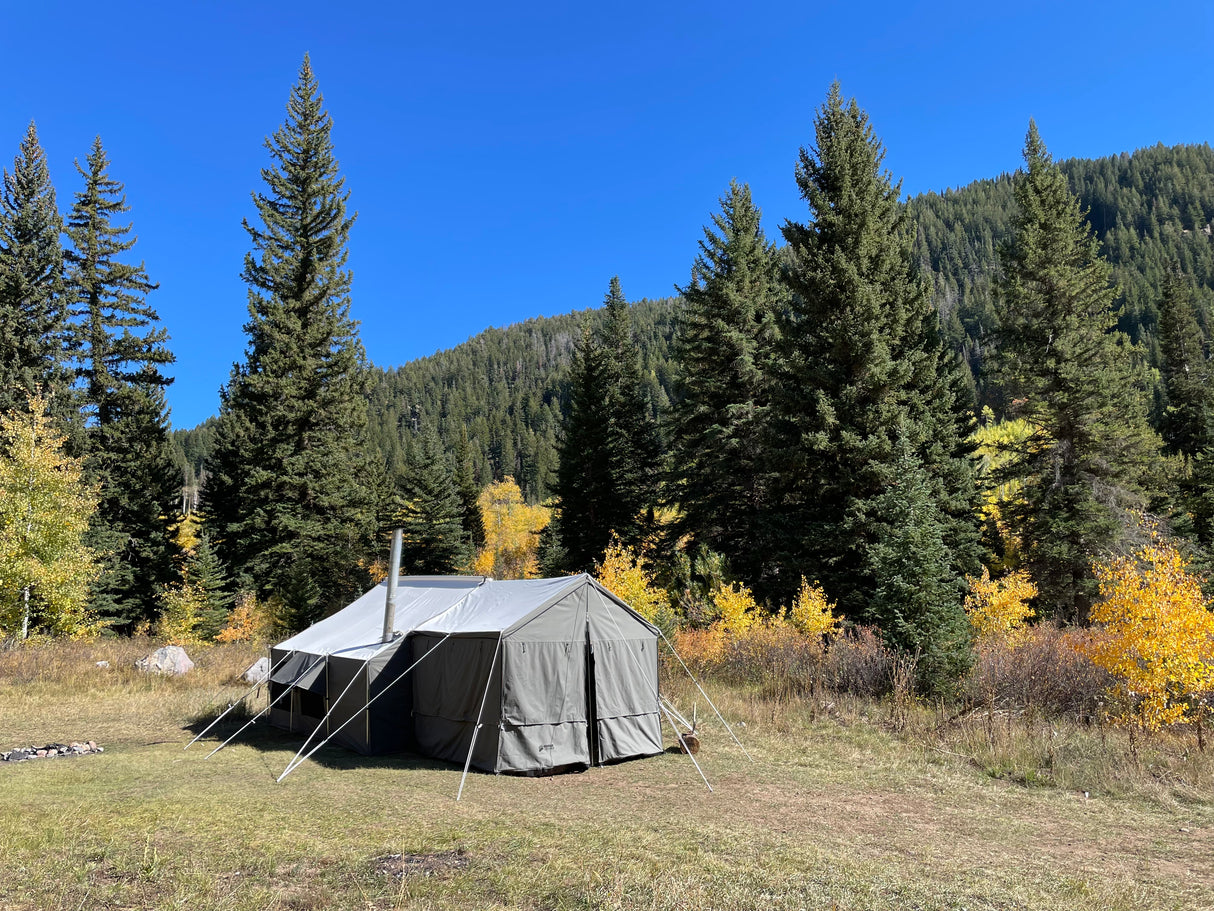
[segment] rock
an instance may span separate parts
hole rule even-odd
[[[135,665],[138,670],[148,673],[157,673],[172,676],[178,676],[186,674],[195,666],[181,646],[164,646],[149,655],[136,661]]]
[[[104,669],[109,668],[109,662],[105,660],[96,662],[96,668]]]
[[[260,658],[243,673],[242,679],[251,684],[260,684],[268,679],[270,671],[270,663],[268,658],[264,656]]]

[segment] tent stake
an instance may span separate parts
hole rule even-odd
[[[715,792],[702,770],[694,756],[689,750],[683,750],[690,759],[703,780],[710,793]],[[674,734],[676,739],[680,744],[684,743],[683,739],[665,707],[660,706]]]
[[[688,675],[700,693],[712,708],[735,742],[742,750],[748,759],[753,762],[753,757],[751,757],[719,710],[697,680],[663,632],[659,629],[659,633]]]
[[[486,702],[502,641],[502,637],[499,633],[499,638],[496,646],[477,718],[477,722],[474,728],[470,746],[457,795],[457,803],[461,799],[462,793],[468,772],[476,741],[482,722],[483,712]]]
[[[319,723],[309,735],[282,775],[277,781],[281,781],[291,769],[301,753],[305,750],[320,727],[326,723],[334,710],[340,703],[357,679],[360,672],[364,673],[372,657],[368,657],[364,662],[363,667],[353,675],[350,681],[342,691],[336,700],[331,703],[329,709]]]
[[[255,684],[234,702],[222,713],[217,717],[201,732],[182,749],[186,750],[200,739],[250,695],[261,686],[261,682]],[[281,664],[290,658],[296,652],[288,652],[278,665],[272,666],[267,675],[266,681]]]

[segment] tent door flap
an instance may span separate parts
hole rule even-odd
[[[587,715],[587,730],[589,761],[590,766],[600,765],[600,756],[598,730],[598,720],[595,677],[594,647],[590,638],[589,624],[587,622],[585,646],[585,664],[586,668],[585,679],[585,695]]]

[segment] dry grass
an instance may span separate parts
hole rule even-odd
[[[327,748],[278,786],[274,781],[299,742],[256,724],[254,736],[205,761],[205,743],[183,753],[193,723],[243,691],[229,680],[257,656],[250,649],[200,652],[197,675],[177,681],[143,677],[125,669],[147,644],[118,643],[0,653],[0,743],[93,736],[108,748],[101,756],[0,766],[0,908],[23,909],[202,907],[239,909],[386,908],[654,909],[711,908],[1123,909],[1208,907],[1214,883],[1214,822],[1208,766],[1165,748],[1183,782],[1152,778],[1147,743],[1137,749],[1141,776],[1089,787],[1090,800],[1058,773],[1086,748],[1129,756],[1122,734],[1073,727],[1071,752],[1055,749],[1051,787],[1033,787],[984,767],[980,750],[1007,753],[1023,729],[1025,752],[1040,757],[1047,733],[1014,717],[1006,743],[979,713],[951,719],[937,707],[915,706],[900,735],[890,731],[891,705],[850,695],[774,701],[743,685],[712,689],[753,758],[747,762],[687,683],[670,681],[668,690],[686,710],[698,699],[704,747],[699,757],[716,790],[707,792],[686,757],[674,754],[553,778],[471,775],[461,803],[454,800],[461,769],[407,757],[365,758]]]

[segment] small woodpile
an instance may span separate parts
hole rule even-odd
[[[0,752],[0,762],[19,762],[29,760],[55,758],[93,754],[104,752],[104,748],[100,746],[94,741],[74,742],[69,744],[51,743],[40,747],[32,746]]]

